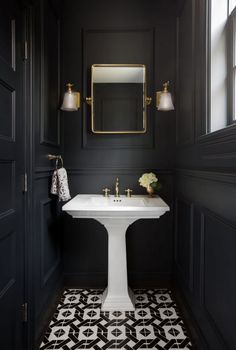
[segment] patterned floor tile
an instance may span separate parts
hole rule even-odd
[[[72,289],[66,289],[64,292],[57,309],[51,321],[48,329],[40,346],[40,350],[83,350],[87,349],[94,350],[113,350],[117,349],[132,350],[156,349],[171,350],[192,350],[192,345],[187,333],[183,321],[180,317],[178,309],[172,297],[171,291],[164,289],[157,289],[150,290],[138,289],[134,291],[135,297],[135,312],[129,312],[120,311],[104,312],[101,311],[101,304],[102,290]]]

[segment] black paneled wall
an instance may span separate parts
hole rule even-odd
[[[33,175],[32,173],[33,201],[32,234],[32,261],[33,311],[33,320],[35,328],[34,338],[38,338],[42,330],[43,322],[48,314],[53,301],[56,297],[60,288],[62,281],[60,232],[59,219],[59,213],[57,199],[50,194],[51,177],[54,164],[48,160],[47,154],[61,154],[60,137],[59,96],[60,86],[60,25],[58,12],[58,7],[53,5],[51,1],[35,1],[32,10],[32,32],[33,34],[31,43],[32,63],[32,110],[32,142],[34,147],[32,151],[32,159]]]
[[[172,274],[173,232],[172,210],[174,149],[175,139],[175,112],[157,113],[154,100],[148,110],[148,130],[146,134],[120,135],[100,135],[92,134],[90,126],[90,107],[83,102],[80,111],[72,113],[63,113],[63,154],[68,172],[72,196],[81,193],[102,193],[102,189],[106,186],[114,192],[115,177],[119,176],[121,192],[128,187],[133,189],[134,193],[144,193],[144,189],[139,187],[138,180],[142,173],[149,170],[155,171],[163,184],[162,195],[171,207],[171,212],[157,220],[144,220],[137,222],[130,227],[127,234],[127,244],[129,279],[131,284],[141,286],[162,284],[167,282]],[[175,87],[176,27],[176,9],[173,1],[121,1],[114,3],[94,0],[89,2],[64,1],[62,11],[62,75],[64,83],[73,82],[82,95],[83,100],[90,95],[91,64],[97,63],[114,63],[145,64],[147,69],[147,85],[148,95],[154,98],[155,91],[162,88],[163,81],[170,80],[173,92]],[[107,273],[107,235],[105,229],[97,222],[90,220],[75,220],[65,214],[64,218],[63,235],[64,272],[67,284],[82,286],[105,286]]]
[[[236,337],[233,328],[235,321],[235,301],[236,285],[235,281],[236,257],[236,222],[235,218],[236,176],[235,150],[236,146],[236,128],[233,126],[208,135],[204,135],[204,128],[206,117],[206,64],[206,55],[205,48],[206,36],[205,32],[206,20],[206,1],[186,1],[182,13],[179,18],[179,46],[178,60],[179,64],[179,79],[178,83],[179,99],[179,110],[177,114],[177,140],[178,144],[176,182],[176,237],[175,264],[177,281],[185,295],[189,305],[200,329],[198,341],[203,336],[206,345],[199,344],[199,349],[211,349],[223,350],[236,348]]]

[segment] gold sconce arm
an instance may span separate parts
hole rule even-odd
[[[156,91],[156,105],[157,109],[160,103],[160,100],[162,92],[163,91]]]
[[[151,97],[147,97],[146,95],[145,100],[145,102],[148,107],[151,103],[152,101],[152,98]]]
[[[92,97],[86,97],[86,103],[91,106],[92,104]]]

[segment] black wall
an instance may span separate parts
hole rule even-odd
[[[0,216],[0,263],[1,267],[0,288],[0,347],[7,350],[24,349],[32,349],[43,329],[43,323],[49,314],[52,304],[58,293],[62,284],[61,251],[59,223],[59,213],[56,199],[49,194],[53,166],[47,158],[48,153],[57,154],[61,152],[60,129],[60,116],[58,111],[60,86],[60,30],[58,1],[29,1],[9,1],[1,5],[0,44],[0,164],[1,182],[0,191],[1,195]]]
[[[155,285],[168,281],[172,273],[173,255],[173,175],[175,132],[175,112],[158,113],[155,108],[155,100],[148,109],[148,130],[146,134],[130,135],[96,135],[91,133],[90,124],[90,108],[84,102],[79,112],[63,113],[63,153],[68,173],[72,196],[81,193],[102,193],[102,189],[107,186],[114,192],[115,177],[120,176],[121,193],[128,187],[133,189],[134,193],[144,193],[144,189],[139,187],[138,180],[142,173],[149,170],[155,171],[163,184],[162,195],[171,207],[171,212],[158,220],[137,222],[130,227],[127,234],[127,245],[129,278],[131,285]],[[123,0],[115,3],[104,1],[79,2],[75,1],[64,1],[62,8],[62,73],[63,83],[71,82],[75,83],[75,88],[81,92],[83,99],[90,94],[90,68],[93,63],[135,63],[145,64],[147,68],[147,93],[154,98],[155,91],[161,89],[163,81],[170,80],[172,92],[175,87],[176,43],[176,10],[174,1],[128,1]],[[107,235],[104,228],[93,220],[74,220],[65,213],[63,231],[63,248],[64,272],[67,284],[75,284],[79,286],[105,286],[107,273]]]
[[[51,310],[52,302],[56,297],[62,283],[61,252],[61,238],[59,220],[59,210],[56,197],[50,194],[51,177],[54,164],[48,160],[47,154],[60,154],[61,150],[59,102],[60,78],[60,33],[59,8],[50,1],[35,1],[28,9],[29,34],[28,39],[29,53],[29,67],[30,93],[28,97],[30,102],[29,112],[31,116],[31,152],[27,152],[31,158],[32,174],[32,210],[30,219],[31,227],[31,241],[30,254],[31,258],[29,265],[31,287],[30,291],[32,299],[29,306],[31,313],[32,320],[30,333],[34,341],[40,337],[44,322]]]
[[[205,83],[206,61],[205,40],[206,1],[193,1],[186,1],[178,22],[178,64],[179,68],[178,91],[179,91],[177,121],[177,159],[176,182],[176,225],[175,268],[177,281],[183,291],[194,316],[197,321],[201,334],[207,343],[199,345],[199,349],[211,349],[223,350],[236,348],[236,340],[234,328],[235,322],[235,301],[236,285],[235,281],[236,257],[236,221],[235,217],[236,179],[236,164],[235,160],[236,138],[236,130],[235,125],[208,135],[204,134],[206,113],[206,92]]]

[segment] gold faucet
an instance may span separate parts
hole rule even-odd
[[[126,189],[125,192],[126,192],[126,196],[129,198],[131,198],[132,192],[134,192],[130,189]]]
[[[115,197],[120,197],[119,190],[119,179],[117,176],[115,186]]]
[[[109,197],[109,195],[110,189],[106,188],[105,187],[102,191],[104,192],[104,197],[107,197],[105,198]]]

